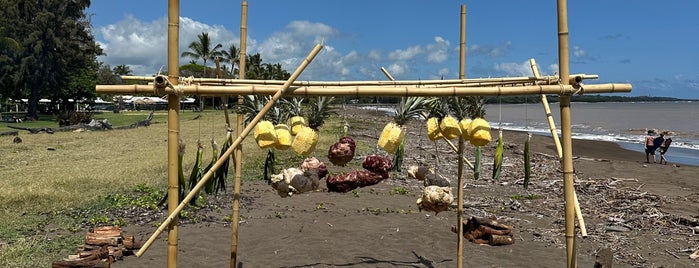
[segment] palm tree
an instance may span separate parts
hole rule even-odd
[[[263,79],[262,76],[264,71],[261,57],[259,53],[257,53],[253,55],[247,55],[246,58],[246,67],[245,74],[247,79]]]
[[[236,68],[235,68],[238,63],[240,59],[239,55],[240,51],[239,50],[235,45],[236,44],[231,44],[230,47],[226,50],[221,51],[221,56],[220,58],[221,62],[230,63],[231,65],[231,72],[235,77]]]
[[[113,73],[116,75],[123,76],[127,76],[132,74],[133,73],[129,66],[122,64],[120,64],[113,68]]]
[[[213,49],[211,46],[211,41],[207,32],[203,32],[198,35],[198,41],[193,41],[188,47],[191,51],[186,51],[181,54],[182,57],[188,57],[197,60],[201,58],[204,63],[204,77],[206,77],[206,64],[208,60],[212,60],[215,57],[221,55],[221,51],[217,51],[223,47],[220,43],[213,46]]]

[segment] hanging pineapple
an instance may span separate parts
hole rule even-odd
[[[405,131],[404,124],[410,119],[414,117],[419,116],[426,111],[425,104],[427,100],[423,97],[407,97],[402,99],[393,116],[393,121],[388,123],[383,129],[378,141],[378,146],[387,152],[391,154],[395,153],[404,139],[405,135]]]
[[[289,121],[288,123],[291,129],[291,135],[296,135],[303,126],[307,126],[306,120],[303,116],[302,106],[304,99],[302,98],[293,97],[291,100],[285,99],[281,99],[282,103],[285,105],[287,110],[290,115]]]
[[[458,137],[462,134],[459,125],[459,121],[455,118],[450,115],[447,114],[440,122],[439,126],[442,134],[445,138],[449,139],[453,139]]]
[[[299,155],[306,156],[315,150],[319,138],[318,129],[324,124],[324,120],[330,116],[333,111],[330,106],[335,97],[331,97],[324,96],[318,97],[311,102],[309,108],[306,112],[306,116],[308,119],[308,126],[301,126],[298,131],[291,145],[292,149]]]
[[[440,126],[440,121],[444,116],[444,112],[447,110],[442,101],[442,98],[430,98],[425,102],[427,109],[425,114],[422,115],[426,118],[426,125],[428,137],[431,141],[435,141],[443,138]]]
[[[483,146],[488,144],[492,140],[490,132],[491,129],[489,123],[485,119],[481,118],[475,118],[469,125],[468,133],[470,134],[470,141],[472,145],[479,146]]]

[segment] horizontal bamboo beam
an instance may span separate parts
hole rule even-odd
[[[572,85],[561,85],[499,86],[477,87],[460,86],[442,87],[432,87],[416,85],[408,86],[346,86],[324,87],[310,86],[292,87],[287,91],[287,95],[304,96],[321,96],[325,95],[340,96],[468,96],[505,96],[535,94],[550,94],[569,95],[580,91]],[[267,85],[208,86],[196,85],[183,86],[177,85],[177,91],[183,94],[209,96],[238,95],[274,95],[278,90],[279,86]],[[96,85],[96,92],[102,94],[142,95],[155,93],[153,85]],[[584,84],[584,93],[626,93],[631,92],[632,86],[626,83],[612,83],[608,84]]]
[[[440,85],[486,83],[533,83],[541,81],[545,82],[552,81],[558,81],[558,76],[543,76],[541,77],[511,77],[489,78],[454,79],[446,80],[400,80],[388,81],[384,80],[374,81],[295,81],[292,86],[378,86],[391,85],[395,86],[402,85]],[[238,85],[283,85],[285,81],[281,80],[261,80],[239,79],[200,78],[181,78],[183,83],[199,84]],[[121,76],[121,80],[144,81],[152,82],[155,77],[149,76]],[[578,77],[582,80],[593,79],[598,79],[599,75],[579,74],[574,74],[570,77]]]

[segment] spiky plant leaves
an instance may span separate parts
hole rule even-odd
[[[202,175],[208,173],[211,169],[217,160],[218,154],[219,156],[218,145],[213,138],[212,140],[211,138],[212,156],[210,163],[202,170]],[[213,194],[214,192],[214,184],[215,180],[211,177],[205,184],[205,193],[209,194]]]
[[[331,106],[336,97],[321,96],[313,99],[312,98],[307,111],[306,112],[306,116],[308,119],[308,126],[312,129],[317,131],[320,127],[324,124],[325,120],[335,113]]]
[[[528,133],[527,140],[525,141],[524,150],[524,180],[523,185],[525,189],[527,189],[529,184],[531,173],[531,168],[530,149],[530,145],[531,133]]]
[[[228,174],[230,165],[231,155],[225,159],[225,160],[221,166],[215,171],[213,180],[214,182],[214,194],[222,191],[226,192],[226,181]],[[221,158],[230,147],[232,143],[232,133],[229,129],[226,134],[226,137],[219,153],[218,158]]]
[[[263,175],[263,179],[269,184],[271,184],[271,174],[275,174],[274,169],[275,156],[271,149],[270,151],[269,149],[267,156],[265,160]]]
[[[502,168],[503,160],[503,150],[504,152],[503,137],[502,130],[499,130],[498,137],[498,142],[495,153],[494,157],[493,168],[493,173],[492,178],[493,180],[497,180],[499,179]]]
[[[200,180],[202,177],[202,162],[203,150],[203,146],[201,143],[201,141],[197,141],[197,150],[196,155],[195,162],[192,168],[189,179],[189,190],[191,191],[196,185]],[[196,204],[196,198],[192,198],[190,202],[191,206]]]
[[[393,159],[393,164],[392,171],[401,172],[404,156],[405,148],[404,150],[405,141],[403,141],[399,146]]]
[[[480,146],[476,146],[476,150],[474,164],[474,180],[478,180],[480,176],[481,167],[482,147]]]

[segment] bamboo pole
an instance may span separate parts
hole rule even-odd
[[[290,88],[286,95],[305,96],[321,96],[325,95],[342,96],[463,96],[511,96],[531,94],[555,94],[564,95],[573,93],[577,90],[571,85],[538,85],[503,87],[499,86],[477,87],[458,86],[446,87],[434,87],[414,85],[412,86],[357,86],[313,87],[307,86]],[[180,86],[176,88],[186,94],[210,96],[242,94],[243,95],[273,95],[276,91],[275,86],[242,85],[234,86],[212,86],[190,85],[188,86]],[[137,95],[153,94],[153,86],[149,85],[96,85],[96,93],[130,94]],[[613,83],[609,84],[585,84],[585,93],[629,93],[632,88],[631,84],[621,83]]]
[[[311,52],[291,76],[286,84],[279,89],[245,128],[237,138],[233,142],[229,149],[224,152],[201,179],[184,198],[174,210],[159,226],[154,234],[144,243],[142,248],[134,254],[140,257],[150,246],[157,237],[161,234],[165,227],[170,225],[170,223],[174,220],[184,207],[188,203],[195,197],[207,181],[211,178],[214,173],[232,153],[249,133],[256,124],[261,120],[264,115],[281,97],[293,82],[318,53],[322,49],[322,45],[316,45]]]
[[[168,228],[167,251],[167,267],[177,267],[178,239],[178,214],[174,211],[179,199],[178,186],[179,188],[178,177],[179,129],[180,96],[176,94],[168,94],[168,181],[168,213],[173,219],[171,222],[162,226]],[[179,21],[180,5],[179,0],[168,0],[168,79],[173,82],[173,86],[177,86],[179,78]]]
[[[242,173],[242,142],[235,148],[233,156],[235,164],[234,165],[235,170],[233,202],[232,207],[232,212],[231,231],[232,229],[231,241],[230,268],[237,268],[238,241],[240,206],[240,200]],[[241,6],[240,46],[239,53],[239,79],[245,79],[246,59],[247,18],[248,5],[247,1],[242,1]],[[240,138],[244,127],[244,119],[242,113],[237,113],[236,123],[237,125],[236,129],[237,137]],[[243,95],[239,95],[237,99],[238,104],[241,105],[244,103]]]
[[[399,86],[402,85],[447,85],[460,84],[462,85],[490,83],[513,84],[531,83],[532,84],[539,83],[558,84],[559,76],[544,76],[542,77],[510,77],[488,78],[455,79],[439,80],[398,80],[388,81],[384,80],[372,81],[296,81],[291,85],[296,86],[317,86],[321,87],[338,86],[364,86],[387,85]],[[190,82],[208,85],[220,85],[224,84],[231,85],[283,85],[285,81],[281,80],[259,80],[237,79],[198,78],[191,78]],[[145,81],[153,81],[153,76],[121,76],[122,80]],[[589,79],[598,79],[599,76],[595,74],[573,74],[572,77],[579,77],[584,80]]]
[[[572,154],[572,142],[571,119],[570,94],[560,94],[560,108],[562,139],[562,146],[563,156],[562,163],[564,186],[565,212],[565,227],[567,268],[573,268],[577,267],[576,254],[576,248],[574,230],[575,225],[574,190],[574,181]],[[559,70],[561,81],[564,85],[569,85],[569,58],[567,0],[557,0],[558,28]]]
[[[555,144],[559,159],[563,156],[560,142],[558,134],[550,109],[547,99],[546,94],[541,94],[541,101],[544,108],[545,114],[547,118],[548,124]],[[534,58],[530,59],[530,63],[533,73],[535,77],[540,77],[540,74]]]
[[[457,268],[463,268],[463,250],[464,246],[463,235],[463,195],[464,197],[463,188],[463,172],[464,154],[463,156],[464,139],[462,135],[459,135],[459,145],[457,150],[458,160],[458,166],[457,179],[458,183],[457,192],[457,237]],[[466,6],[462,4],[461,6],[460,19],[460,54],[459,75],[459,79],[465,79],[465,52],[466,30]],[[473,170],[473,167],[469,161],[469,165]]]
[[[228,110],[228,95],[223,95],[225,96],[221,96],[221,103],[223,107],[225,122],[227,130],[230,129],[230,122]],[[220,65],[219,56],[215,57],[215,63],[217,74],[217,78],[221,78],[223,77]]]
[[[562,158],[563,154],[560,142],[553,118],[550,110],[546,95],[542,94],[541,97],[542,104],[544,108],[547,117],[550,130],[555,144],[559,159],[559,162]],[[575,209],[576,215],[581,233],[582,237],[587,237],[587,234],[585,224],[581,211],[578,198],[576,193],[574,191],[575,199]],[[530,58],[530,64],[535,77],[539,77],[539,72],[535,60]]]

